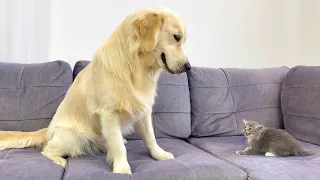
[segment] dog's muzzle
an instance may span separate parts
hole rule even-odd
[[[166,59],[166,57],[165,53],[161,53],[161,57],[163,64],[167,67],[168,67]]]
[[[185,72],[191,70],[191,66],[189,62],[187,60],[187,64],[186,62],[181,69],[181,71],[177,72],[171,70],[168,66],[165,53],[161,53],[161,59],[163,63],[164,64],[167,71],[173,74]]]
[[[165,68],[169,73],[174,74],[175,74],[168,66],[166,59],[166,57],[165,53],[162,52],[161,55],[161,59],[164,65],[165,65]]]

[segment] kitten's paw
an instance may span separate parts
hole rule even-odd
[[[242,155],[242,151],[236,151],[237,156],[238,155]]]
[[[266,151],[265,156],[271,157],[275,157],[277,156],[273,153],[271,152],[267,152]]]

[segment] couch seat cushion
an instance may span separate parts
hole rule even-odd
[[[56,164],[52,163],[52,161],[48,159],[41,154],[39,149],[31,148],[27,148],[25,149],[13,149],[0,151],[0,179],[3,180],[59,180],[63,177],[64,168]]]
[[[300,142],[303,147],[307,150],[315,153],[315,155],[307,157],[267,157],[260,155],[241,156],[234,153],[238,150],[243,150],[247,145],[246,138],[243,136],[232,136],[228,137],[217,137],[195,138],[190,138],[188,141],[192,144],[201,149],[208,152],[213,155],[219,158],[227,161],[233,164],[248,173],[249,179],[278,180],[318,180],[320,176],[320,146],[308,143]]]
[[[105,163],[105,155],[90,156],[86,156],[68,160],[67,168],[64,174],[64,179],[67,180],[79,179],[84,180],[89,180],[93,179],[98,180],[106,179],[110,180],[114,179],[119,180],[124,180],[128,179],[135,180],[183,180],[209,180],[207,179],[232,180],[236,179],[239,180],[247,178],[247,174],[242,170],[214,157],[207,153],[181,140],[175,139],[158,139],[159,145],[166,150],[173,153],[176,158],[172,160],[158,161],[151,158],[148,153],[141,140],[130,140],[127,145],[128,159],[133,175],[126,175],[114,174],[109,166]]]

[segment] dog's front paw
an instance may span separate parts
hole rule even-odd
[[[116,161],[113,165],[113,173],[124,174],[132,174],[131,169],[128,163],[124,162],[116,163]]]
[[[159,160],[167,160],[172,159],[174,158],[173,154],[165,151],[161,149],[159,149],[150,153],[152,154],[151,155],[154,159]]]

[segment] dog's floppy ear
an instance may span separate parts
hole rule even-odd
[[[162,29],[164,23],[164,19],[161,14],[151,13],[146,15],[143,19],[138,19],[133,22],[133,26],[136,34],[140,40],[142,44],[142,47],[144,51],[150,51],[154,50],[157,44],[158,38],[158,36]]]

